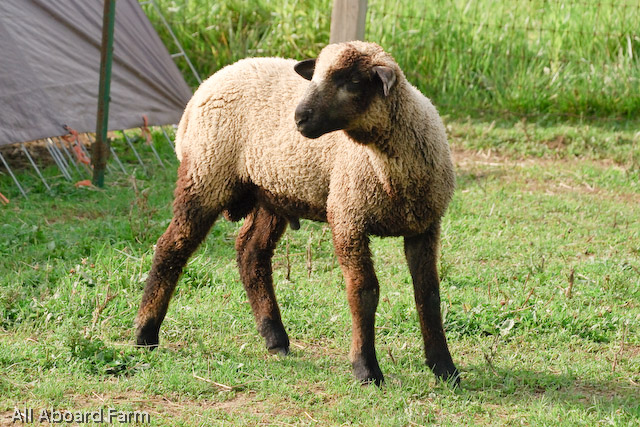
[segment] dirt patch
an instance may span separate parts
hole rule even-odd
[[[490,149],[481,151],[471,150],[467,150],[455,145],[451,145],[451,152],[454,163],[457,168],[465,169],[475,165],[496,166],[503,166],[503,165],[516,162],[513,159],[506,156],[497,154]]]
[[[491,150],[478,151],[461,149],[460,147],[452,146],[452,155],[456,169],[459,175],[472,175],[476,180],[492,176],[498,176],[503,179],[513,182],[520,182],[526,191],[553,195],[570,193],[592,195],[597,198],[602,198],[629,203],[640,203],[640,193],[626,192],[615,192],[601,188],[576,175],[575,171],[582,165],[586,164],[600,170],[604,171],[613,169],[622,172],[627,172],[625,168],[611,160],[558,159],[540,158],[526,158],[518,159],[496,153]],[[553,171],[555,175],[551,178],[526,176],[527,170],[535,167],[539,169]]]
[[[218,418],[225,419],[229,416],[236,416],[258,418],[260,422],[269,423],[275,417],[285,417],[300,418],[309,417],[308,412],[295,402],[288,401],[281,401],[277,403],[266,401],[252,391],[240,392],[221,392],[219,396],[220,400],[200,399],[188,399],[178,396],[146,396],[139,392],[132,391],[125,393],[120,393],[113,395],[78,396],[74,401],[73,410],[94,410],[101,407],[107,407],[118,408],[124,405],[138,411],[144,411],[150,414],[151,419],[174,420],[187,420],[196,417],[209,421]]]
[[[128,391],[111,394],[105,393],[73,396],[69,399],[73,402],[65,408],[53,408],[57,410],[68,410],[74,412],[95,411],[101,408],[112,408],[123,411],[123,407],[135,411],[145,412],[149,414],[151,419],[174,419],[178,420],[210,410],[217,410],[230,414],[239,413],[269,416],[269,412],[260,408],[263,404],[252,392],[235,394],[229,399],[218,401],[202,399],[187,399],[177,396],[160,396],[148,395],[135,391]],[[12,419],[14,415],[14,410],[6,410],[0,416],[0,425],[12,425]],[[34,412],[38,413],[43,408],[49,408],[46,406],[34,408]]]
[[[566,139],[564,135],[559,135],[554,138],[555,139],[549,140],[545,140],[541,142],[546,145],[551,149],[554,150],[563,150],[567,147],[567,143]]]
[[[565,169],[572,169],[577,165],[586,163],[591,164],[598,168],[605,169],[613,168],[622,171],[627,171],[625,167],[610,159],[602,159],[598,160],[578,158],[580,157],[570,158],[525,157],[517,157],[501,154],[491,149],[481,150],[468,150],[452,144],[451,149],[452,156],[455,165],[463,168],[475,165],[486,166],[504,166],[527,167],[535,165],[540,165],[544,167],[549,167],[557,165],[561,166]]]

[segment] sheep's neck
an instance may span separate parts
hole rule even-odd
[[[386,194],[393,199],[397,198],[399,189],[395,183],[398,179],[392,179],[393,172],[390,163],[396,156],[392,146],[390,145],[392,131],[388,127],[384,128],[374,126],[369,129],[359,129],[346,131],[347,134],[354,142],[365,146],[373,170],[378,180],[382,186]]]
[[[423,115],[408,105],[390,100],[391,117],[397,117],[392,126],[373,127],[373,132],[362,132],[366,137],[350,133],[352,139],[367,146],[370,163],[386,194],[393,199],[406,196],[406,191],[414,186],[411,182],[417,185],[425,178],[417,171],[423,171],[433,165],[433,160],[430,155],[431,149],[426,138],[428,131],[426,123],[422,122],[417,118]]]
[[[378,180],[382,186],[386,194],[392,199],[396,199],[399,195],[402,190],[397,183],[402,182],[394,176],[393,169],[388,156],[374,147],[370,147],[367,151],[370,163],[371,166]]]
[[[371,114],[367,115],[365,120],[357,124],[355,128],[349,129],[345,129],[345,133],[355,142],[370,147],[375,147],[380,151],[391,157],[397,156],[392,141],[394,142],[396,130],[390,118],[397,117],[398,105],[397,97],[393,96],[389,98],[384,109],[375,109]]]

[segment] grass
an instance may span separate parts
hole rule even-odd
[[[405,2],[394,0],[371,1],[368,25],[368,37],[388,47],[410,78],[442,108],[451,113],[468,109],[473,115],[546,117],[561,115],[564,121],[568,117],[631,118],[636,116],[640,106],[640,63],[637,57],[640,44],[640,21],[632,17],[640,14],[640,5],[622,2],[542,1],[511,2],[500,0],[443,0],[423,2]]]
[[[153,252],[153,244],[169,222],[175,166],[131,175],[111,173],[106,190],[78,188],[60,179],[54,180],[53,197],[37,187],[37,178],[25,170],[18,176],[32,190],[28,201],[19,198],[7,176],[0,176],[0,184],[12,203],[0,209],[0,222],[4,239],[0,240],[0,410],[3,424],[12,417],[15,407],[83,411],[111,408],[149,412],[152,425],[491,425],[636,425],[640,420],[637,385],[640,381],[640,239],[638,135],[623,131],[561,126],[517,132],[494,123],[448,121],[458,176],[458,189],[444,221],[440,266],[445,324],[452,353],[463,374],[463,388],[455,391],[437,383],[425,367],[410,282],[399,239],[373,239],[372,248],[382,289],[376,325],[378,354],[387,382],[384,388],[362,387],[353,381],[347,357],[350,335],[350,319],[340,270],[334,257],[326,225],[303,221],[301,231],[287,231],[274,258],[275,281],[284,321],[292,340],[292,355],[283,359],[271,356],[263,348],[235,267],[233,241],[239,225],[220,220],[190,263],[180,281],[161,332],[161,348],[151,353],[134,347],[132,324]],[[170,148],[157,141],[163,158],[170,158]],[[558,135],[567,135],[564,143],[557,143]],[[48,167],[48,177],[59,173]]]
[[[152,425],[496,425],[623,426],[640,424],[640,210],[640,135],[637,131],[638,92],[638,7],[634,2],[551,2],[370,0],[366,36],[392,52],[412,81],[433,99],[445,115],[458,175],[458,188],[444,221],[440,264],[444,321],[453,357],[463,374],[463,388],[454,391],[436,382],[425,366],[410,281],[399,239],[371,239],[381,289],[376,326],[378,358],[388,381],[382,389],[360,386],[352,378],[347,357],[351,326],[341,272],[334,257],[328,226],[303,220],[300,231],[287,231],[274,257],[274,275],[283,319],[292,340],[292,355],[282,359],[268,355],[259,336],[235,267],[233,244],[239,225],[219,220],[183,273],[161,332],[161,347],[153,353],[133,347],[133,324],[156,240],[170,221],[176,163],[167,144],[154,137],[167,168],[156,167],[148,146],[136,141],[148,164],[145,172],[121,141],[113,141],[127,166],[127,174],[109,172],[106,189],[77,188],[50,165],[43,170],[53,187],[50,194],[28,168],[17,174],[31,197],[23,200],[7,175],[0,172],[0,191],[12,201],[0,209],[0,425],[9,424],[16,408],[92,411],[111,408],[149,412]],[[228,0],[221,2],[157,0],[202,77],[241,57],[274,55],[301,58],[313,56],[329,41],[330,0],[308,3],[292,0]],[[146,9],[172,51],[170,39],[151,6]],[[192,87],[196,85],[185,64],[180,64]]]
[[[156,0],[157,4],[202,78],[206,78],[222,67],[248,56],[278,56],[306,58],[316,54],[328,42],[330,23],[326,11],[330,10],[330,0],[323,0],[316,2],[311,6],[297,0],[280,0],[276,1],[256,0],[230,0],[212,3],[202,0],[183,2],[168,0]],[[172,38],[161,21],[156,8],[148,5],[145,10],[163,40],[171,51],[177,50]],[[186,62],[178,63],[191,87],[197,87],[197,81],[193,76]]]
[[[640,5],[630,1],[617,2],[610,0],[591,2],[580,0],[555,1],[457,0],[371,0],[368,7],[366,39],[377,42],[393,54],[409,78],[447,114],[462,118],[468,115],[488,119],[528,117],[536,121],[601,120],[617,123],[633,120],[636,127],[640,101]],[[295,0],[228,0],[211,5],[203,0],[184,2],[157,0],[201,75],[206,77],[225,65],[247,56],[283,56],[301,59],[316,55],[329,40],[331,1],[323,0],[309,4]],[[150,7],[150,15],[168,46],[173,43]],[[181,64],[186,75],[190,76],[186,64]],[[189,76],[192,86],[196,86],[195,80]]]

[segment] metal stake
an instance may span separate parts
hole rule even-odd
[[[34,161],[31,156],[28,150],[23,143],[22,145],[21,143],[21,148],[23,152],[26,156],[45,186],[50,193],[51,189],[47,182],[41,173],[39,169]]]
[[[0,159],[9,173],[15,183],[24,197],[28,199],[28,197],[22,186],[20,184],[16,177],[13,173],[5,159],[0,152]]]
[[[64,165],[63,160],[61,160],[56,152],[53,147],[53,144],[50,138],[45,139],[47,142],[46,147],[52,157],[58,166],[61,171],[63,175],[68,181],[72,181],[72,179],[70,175],[66,169]]]
[[[129,138],[126,134],[124,130],[121,131],[121,132],[125,139],[128,144],[134,153],[134,154],[138,160],[138,161],[145,171],[146,174],[147,170],[142,160],[134,146]]]
[[[116,13],[116,0],[104,0],[101,53],[99,90],[98,101],[98,107],[96,129],[96,140],[93,145],[92,154],[93,152],[92,162],[94,167],[92,181],[94,185],[100,188],[104,187],[104,177],[109,151],[109,141],[107,137],[110,96],[111,74],[113,55],[114,28]]]
[[[179,48],[180,53],[175,54],[171,54],[172,58],[179,57],[184,57],[192,73],[200,85],[202,82],[202,80],[183,48],[175,34],[159,8],[154,0],[141,1],[140,4],[141,5],[151,4],[160,18],[163,24],[171,36],[175,44]]]
[[[69,160],[68,164],[69,163],[72,164],[77,173],[81,175],[82,174],[73,156],[69,151],[63,139],[57,136],[56,140],[62,147],[64,152],[67,156]],[[57,143],[56,146],[57,148]]]
[[[164,127],[161,126],[161,129],[165,137],[169,143],[169,144],[172,148],[175,154],[175,147],[173,142],[169,136],[168,135],[164,128]]]
[[[166,168],[160,157],[155,148],[152,137],[148,142],[154,154],[160,165],[164,168]]]
[[[58,158],[63,165],[65,169],[69,170],[70,168],[69,164],[68,164],[67,160],[62,153],[62,152],[59,148],[50,137],[48,140],[51,145],[52,150],[54,150],[58,157]],[[71,176],[70,174],[67,175]]]
[[[119,165],[124,174],[126,174],[127,173],[125,168],[123,164],[120,160],[118,156],[113,147],[110,147],[110,151],[117,164]]]

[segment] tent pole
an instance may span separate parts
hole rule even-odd
[[[51,156],[54,160],[63,175],[68,181],[73,181],[70,175],[66,169],[64,164],[58,155],[58,154],[54,148],[50,137],[46,139],[47,144],[45,145]]]
[[[161,126],[161,129],[163,133],[169,144],[175,153],[175,147],[171,139],[164,128],[164,127]]]
[[[132,142],[123,129],[121,132],[128,145],[129,145],[137,159],[140,164],[145,172],[147,174],[147,170],[144,164],[142,159],[137,151],[134,146]]]
[[[3,155],[0,152],[0,160],[8,171],[14,182],[23,196],[28,199],[28,197],[22,186],[20,184],[16,177],[13,173],[5,159]]]
[[[23,152],[26,156],[45,186],[50,193],[51,189],[41,172],[34,161],[27,148],[26,148],[24,143],[20,145]]]
[[[110,92],[111,72],[113,57],[113,45],[115,16],[116,0],[104,0],[103,25],[102,34],[100,77],[96,131],[96,139],[92,148],[92,160],[94,168],[92,183],[100,188],[104,187],[104,175],[109,154],[109,142],[107,138]]]

